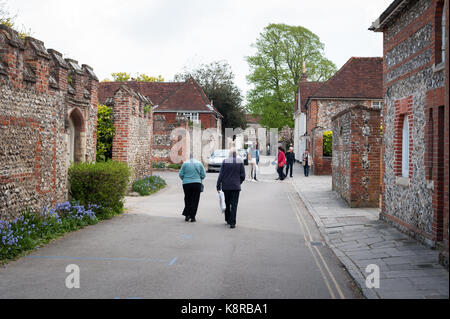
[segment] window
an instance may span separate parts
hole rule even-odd
[[[435,40],[434,49],[435,61],[435,65],[442,65],[445,61],[445,54],[446,38],[445,40],[447,30],[446,29],[446,18],[444,4],[444,0],[439,0],[441,1],[437,1],[436,9],[434,19],[434,30]],[[438,69],[441,70],[441,68]]]
[[[199,113],[183,112],[185,113],[177,113],[177,116],[181,116],[186,118],[190,121],[195,123],[199,123]]]
[[[407,178],[409,178],[409,150],[410,146],[409,129],[409,122],[408,117],[406,114],[404,117],[402,132],[402,177]]]
[[[445,62],[446,36],[446,19],[445,10],[443,10],[441,24],[441,62]]]
[[[383,102],[379,101],[372,101],[372,108],[381,109],[383,104]]]

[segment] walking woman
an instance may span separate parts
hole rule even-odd
[[[280,146],[278,149],[278,158],[277,163],[278,161],[278,167],[277,171],[279,175],[279,177],[278,179],[282,181],[283,180],[287,177],[286,176],[284,173],[284,168],[286,164],[286,159],[284,149]]]
[[[200,198],[200,194],[203,188],[202,181],[206,176],[205,170],[203,166],[199,161],[194,159],[191,154],[190,160],[184,163],[180,169],[179,176],[183,182],[184,197],[185,207],[182,214],[185,216],[185,222],[196,222],[196,215]]]
[[[311,155],[310,155],[308,150],[305,150],[303,157],[303,161],[302,161],[304,168],[304,173],[305,177],[308,177],[309,175],[310,166],[312,165],[312,160]]]

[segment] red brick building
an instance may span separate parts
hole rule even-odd
[[[99,88],[99,101],[104,104],[108,104],[114,96],[115,92],[123,85],[125,85],[144,97],[149,100],[153,114],[153,156],[155,161],[171,162],[170,157],[170,152],[174,143],[170,134],[177,127],[187,128],[183,120],[187,120],[191,123],[200,123],[202,130],[211,129],[218,133],[220,143],[221,135],[221,126],[223,116],[217,111],[200,86],[192,77],[185,82],[139,82],[135,81],[123,82],[101,82]]]
[[[405,1],[395,0],[372,25],[371,30],[383,33],[384,59],[384,91],[385,107],[383,111],[384,147],[384,183],[382,187],[382,218],[430,246],[441,248],[442,261],[448,265],[449,237],[448,217],[449,193],[449,103],[448,99],[449,55],[448,26],[449,0],[415,0]]]
[[[313,157],[313,164],[312,169],[315,175],[331,175],[332,171],[332,158],[323,155],[323,136],[324,132],[332,130],[331,120],[333,116],[342,111],[354,106],[364,106],[372,108],[382,108],[383,92],[382,81],[383,69],[382,58],[374,57],[364,58],[356,57],[352,57],[336,74],[327,81],[322,83],[314,82],[308,82],[305,75],[299,85],[298,101],[301,105],[296,106],[296,113],[300,110],[305,113],[306,125],[306,133],[302,136],[301,132],[294,135],[301,137],[305,142],[305,147],[309,150]]]

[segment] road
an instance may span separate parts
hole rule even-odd
[[[201,197],[196,223],[186,223],[181,213],[183,208],[183,195],[180,180],[175,172],[155,172],[166,180],[169,185],[157,194],[147,197],[126,197],[127,213],[112,219],[70,234],[0,269],[0,298],[181,298],[185,299],[200,298],[260,298],[279,299],[316,298],[325,299],[362,298],[354,283],[330,249],[326,247],[313,220],[308,214],[290,180],[276,181],[274,166],[261,167],[259,182],[244,181],[237,216],[237,226],[234,230],[227,227],[220,212],[215,184],[218,173],[208,173],[205,183],[205,191]],[[78,265],[80,272],[80,288],[68,289],[66,285],[66,267],[70,264]],[[300,175],[300,167],[296,167],[295,175]]]

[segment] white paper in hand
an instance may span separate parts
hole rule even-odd
[[[218,194],[219,198],[219,202],[220,210],[221,213],[225,213],[224,212],[226,208],[224,192],[222,191],[221,190]]]

